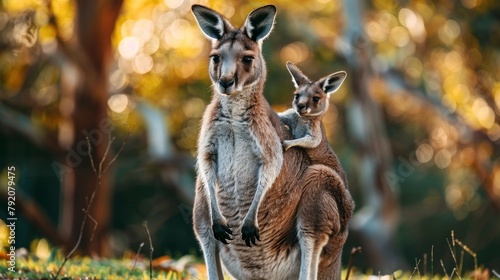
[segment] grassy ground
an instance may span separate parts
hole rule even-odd
[[[167,256],[162,256],[151,261],[142,254],[137,255],[133,252],[128,252],[118,259],[100,259],[75,256],[71,258],[63,265],[65,257],[60,250],[49,246],[46,240],[42,239],[33,242],[30,247],[30,253],[25,249],[16,250],[15,267],[10,270],[10,257],[5,250],[0,252],[0,279],[53,279],[60,269],[58,279],[142,279],[147,280],[154,279],[163,280],[206,279],[206,268],[201,260],[191,256],[185,256],[178,259],[173,259]],[[472,279],[477,280],[500,279],[497,272],[478,267],[476,258],[474,258],[474,267],[472,272],[464,272],[462,257],[455,258],[456,254],[452,253],[455,264],[450,267],[445,268],[443,264],[439,265],[439,261],[433,259],[434,266],[433,273],[424,274],[424,268],[428,264],[418,261],[412,271],[397,271],[390,275],[379,275],[375,273],[362,274],[354,267],[342,271],[342,279],[346,279],[349,272],[349,280],[356,279],[381,280],[404,279]],[[450,247],[450,252],[454,252],[456,248],[454,242]]]
[[[143,257],[136,257],[132,254],[128,254],[120,259],[93,259],[89,257],[75,257],[70,259],[64,266],[58,279],[106,279],[110,280],[119,279],[138,279],[151,280],[149,260]],[[53,253],[54,255],[45,260],[41,259],[34,255],[27,255],[16,259],[15,273],[8,271],[7,260],[2,260],[0,264],[0,279],[53,279],[55,274],[59,269],[64,259],[59,253]],[[190,256],[187,256],[177,260],[173,260],[168,257],[163,257],[153,260],[152,265],[152,278],[162,280],[201,279],[205,279],[206,271],[204,265]],[[375,275],[358,273],[354,267],[350,273],[349,279],[385,280],[400,279],[476,279],[480,280],[489,279],[498,279],[490,276],[489,270],[478,270],[477,273],[462,273],[461,277],[456,274],[452,275],[423,275],[416,269],[407,272],[397,271],[390,275]],[[347,269],[342,272],[342,279],[346,279]]]
[[[58,279],[106,279],[110,280],[119,279],[138,279],[151,280],[150,270],[154,279],[172,280],[181,279],[204,279],[205,269],[204,265],[193,257],[188,256],[175,260],[165,256],[154,260],[151,264],[149,260],[142,256],[136,256],[131,253],[127,253],[120,259],[95,259],[88,257],[73,257],[67,261],[61,270]],[[65,259],[59,251],[53,251],[47,259],[37,257],[34,253],[26,255],[20,254],[16,257],[14,272],[9,271],[9,264],[5,254],[0,255],[2,259],[0,263],[0,279],[53,279]]]

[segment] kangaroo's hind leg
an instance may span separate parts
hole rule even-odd
[[[205,194],[205,192],[200,190],[202,187],[202,182],[198,177],[197,184],[198,191],[196,192],[193,213],[193,217],[194,231],[201,246],[206,264],[209,280],[222,280],[224,279],[220,256],[220,242],[216,240],[213,234],[209,212],[209,206],[208,199]]]
[[[341,218],[341,213],[346,209],[338,209],[345,206],[339,204],[339,201],[349,202],[351,207],[347,207],[348,211],[352,211],[352,200],[340,176],[334,170],[322,165],[313,165],[308,168],[303,178],[305,185],[301,201],[298,210],[298,229],[299,241],[301,249],[301,262],[300,279],[340,279],[341,268],[340,263],[341,251],[346,239],[347,232],[342,225]],[[347,196],[340,199],[336,196],[340,194]]]

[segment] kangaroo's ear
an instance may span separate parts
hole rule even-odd
[[[345,71],[341,71],[334,73],[327,76],[323,78],[318,81],[323,91],[329,95],[337,91],[342,84],[345,79],[347,75]]]
[[[286,66],[288,70],[292,77],[292,81],[294,84],[295,88],[297,88],[302,85],[310,82],[309,78],[302,73],[301,70],[292,63],[291,62],[287,62]]]
[[[251,12],[247,17],[242,29],[247,36],[253,41],[258,42],[265,39],[270,33],[273,27],[276,13],[276,7],[273,5],[268,5],[259,8]]]
[[[196,4],[192,6],[192,11],[199,26],[202,31],[208,38],[217,40],[221,38],[225,32],[226,28],[226,21],[220,14],[215,11],[211,9],[201,5]]]

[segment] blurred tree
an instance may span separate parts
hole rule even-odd
[[[68,41],[58,40],[68,59],[68,66],[76,71],[70,74],[63,71],[63,80],[65,75],[75,75],[67,78],[77,82],[64,92],[67,104],[61,104],[61,114],[66,125],[68,135],[65,136],[59,131],[59,141],[70,145],[72,151],[80,152],[85,144],[87,136],[93,146],[92,158],[97,172],[101,172],[108,161],[105,154],[112,128],[107,116],[107,86],[109,66],[112,59],[112,51],[111,36],[121,9],[123,0],[112,0],[93,2],[78,0],[75,4],[75,32],[72,39]],[[90,162],[85,159],[65,173],[63,180],[64,200],[62,221],[63,231],[72,244],[79,233],[84,213],[80,210],[89,207],[88,203],[95,190],[95,198],[90,213],[96,225],[88,224],[84,231],[80,248],[85,253],[94,252],[101,255],[109,255],[107,234],[109,229],[110,215],[110,190],[108,174],[95,174]],[[55,27],[57,33],[57,25],[55,21]],[[54,15],[48,15],[53,19]],[[72,109],[63,106],[74,107]]]
[[[65,241],[63,245],[70,249],[75,244],[79,236],[84,214],[82,210],[89,206],[89,202],[95,190],[95,197],[90,213],[92,220],[95,224],[88,223],[84,229],[79,250],[87,254],[91,252],[104,255],[109,254],[107,235],[109,225],[110,195],[108,174],[96,175],[88,157],[87,136],[92,147],[92,160],[98,170],[107,165],[104,159],[112,125],[107,116],[107,85],[109,65],[112,53],[111,36],[122,5],[122,0],[111,0],[98,2],[76,1],[74,6],[63,12],[70,13],[73,8],[75,31],[67,38],[62,38],[60,27],[52,6],[54,2],[48,0],[45,6],[41,6],[41,11],[22,13],[19,17],[26,17],[27,21],[11,20],[13,27],[11,35],[15,35],[15,28],[36,28],[38,17],[46,17],[47,25],[42,28],[49,29],[55,39],[50,46],[42,46],[36,38],[26,42],[30,38],[21,38],[17,43],[25,43],[21,50],[33,56],[31,60],[13,66],[27,68],[27,74],[12,78],[20,79],[21,87],[14,100],[6,100],[8,104],[16,105],[17,101],[24,99],[26,103],[23,109],[28,111],[37,105],[30,95],[34,94],[32,87],[45,75],[45,71],[54,71],[46,61],[55,59],[59,67],[60,87],[59,115],[55,123],[59,129],[47,131],[34,123],[28,118],[5,107],[1,107],[3,115],[10,116],[10,122],[2,122],[8,127],[43,148],[50,148],[58,160],[50,164],[58,174],[62,185],[63,194],[61,214],[61,237],[52,241],[58,242]],[[26,36],[39,34],[37,29],[32,33],[20,34]],[[18,86],[6,83],[15,90]],[[15,51],[17,46],[7,46]],[[42,47],[53,48],[47,50]]]
[[[354,144],[357,148],[357,156],[359,160],[355,169],[358,187],[362,190],[364,200],[361,207],[351,221],[352,234],[357,235],[364,250],[368,256],[369,266],[383,273],[390,273],[398,269],[407,268],[401,254],[395,248],[394,242],[399,223],[400,208],[397,195],[398,181],[387,176],[394,173],[392,166],[393,158],[381,106],[373,100],[370,86],[374,73],[370,63],[370,58],[373,54],[372,46],[362,31],[364,7],[362,1],[354,1],[348,0],[343,2],[347,20],[347,24],[341,40],[337,40],[337,48],[346,59],[350,69],[352,94],[349,99],[347,107],[348,129]]]

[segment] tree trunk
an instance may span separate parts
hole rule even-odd
[[[371,97],[369,86],[373,77],[370,58],[370,43],[363,37],[362,8],[361,1],[344,0],[344,5],[346,13],[347,25],[342,41],[338,45],[340,51],[347,59],[350,69],[352,95],[347,106],[347,124],[350,135],[357,150],[356,182],[361,191],[364,199],[362,208],[354,215],[351,224],[352,235],[360,242],[368,265],[376,272],[387,273],[406,267],[402,257],[395,248],[393,243],[394,235],[399,223],[399,204],[396,194],[397,180],[391,180],[393,158],[381,108]]]
[[[62,74],[69,76],[65,79],[73,82],[74,87],[68,86],[63,94],[67,98],[70,109],[61,107],[62,115],[67,117],[65,127],[59,138],[61,145],[70,144],[66,159],[66,163],[70,162],[70,172],[66,172],[63,181],[63,192],[62,231],[72,244],[76,243],[85,214],[83,210],[89,206],[89,202],[95,190],[95,198],[90,209],[90,216],[82,235],[79,251],[85,254],[109,255],[107,238],[110,216],[110,184],[107,174],[103,174],[100,183],[88,156],[87,136],[91,144],[92,158],[95,168],[99,173],[99,166],[105,168],[107,161],[102,163],[109,140],[108,136],[111,129],[107,116],[107,94],[106,90],[108,67],[112,57],[111,35],[122,5],[122,0],[96,1],[77,0],[76,5],[75,32],[73,40],[69,41],[67,46],[74,55],[69,58],[75,69],[75,77],[70,77],[71,71]]]

